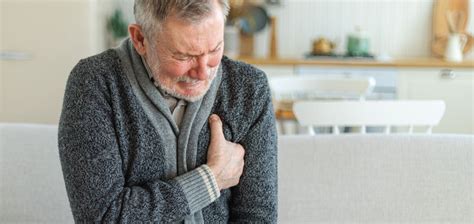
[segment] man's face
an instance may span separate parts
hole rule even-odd
[[[213,14],[209,16],[200,22],[192,24],[181,21],[174,17],[170,17],[162,24],[162,28],[156,36],[155,40],[151,40],[146,48],[145,58],[153,74],[154,79],[162,89],[172,96],[192,102],[196,101],[203,97],[209,88],[215,76],[223,54],[224,45],[223,40],[224,18],[222,14],[219,10],[215,10]]]

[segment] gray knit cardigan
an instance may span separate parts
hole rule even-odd
[[[164,141],[159,129],[154,128],[133,92],[116,51],[109,50],[103,53],[81,60],[71,73],[68,80],[59,127],[59,152],[69,199],[74,218],[77,223],[166,223],[183,221],[186,216],[192,215],[191,203],[186,197],[186,193],[178,182],[176,177],[165,176],[164,159],[162,145]],[[211,113],[219,114],[223,122],[224,134],[227,140],[241,144],[246,149],[244,170],[239,185],[220,192],[220,196],[201,210],[204,223],[225,223],[229,222],[248,223],[275,223],[277,219],[277,152],[275,122],[270,93],[265,74],[252,66],[223,57],[221,64],[221,81]],[[207,121],[200,132],[195,161],[196,166],[206,163],[207,149],[211,138]]]

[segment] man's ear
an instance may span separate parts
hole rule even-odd
[[[146,52],[145,43],[145,36],[141,28],[142,27],[137,24],[131,24],[128,26],[128,30],[133,44],[136,50],[141,56],[145,56]]]

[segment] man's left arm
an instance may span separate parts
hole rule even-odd
[[[262,103],[263,107],[257,108],[260,110],[254,123],[250,128],[246,135],[239,143],[246,149],[244,170],[238,185],[232,188],[232,197],[230,207],[230,222],[250,222],[277,223],[277,205],[278,201],[277,192],[277,134],[275,124],[275,118],[269,89],[266,84],[265,87],[259,89],[258,100]]]

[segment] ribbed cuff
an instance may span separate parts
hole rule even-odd
[[[207,165],[203,165],[189,172],[177,177],[176,180],[182,188],[185,194],[190,207],[191,213],[198,211],[207,206],[214,201],[220,196],[220,192],[216,181],[210,169]]]

